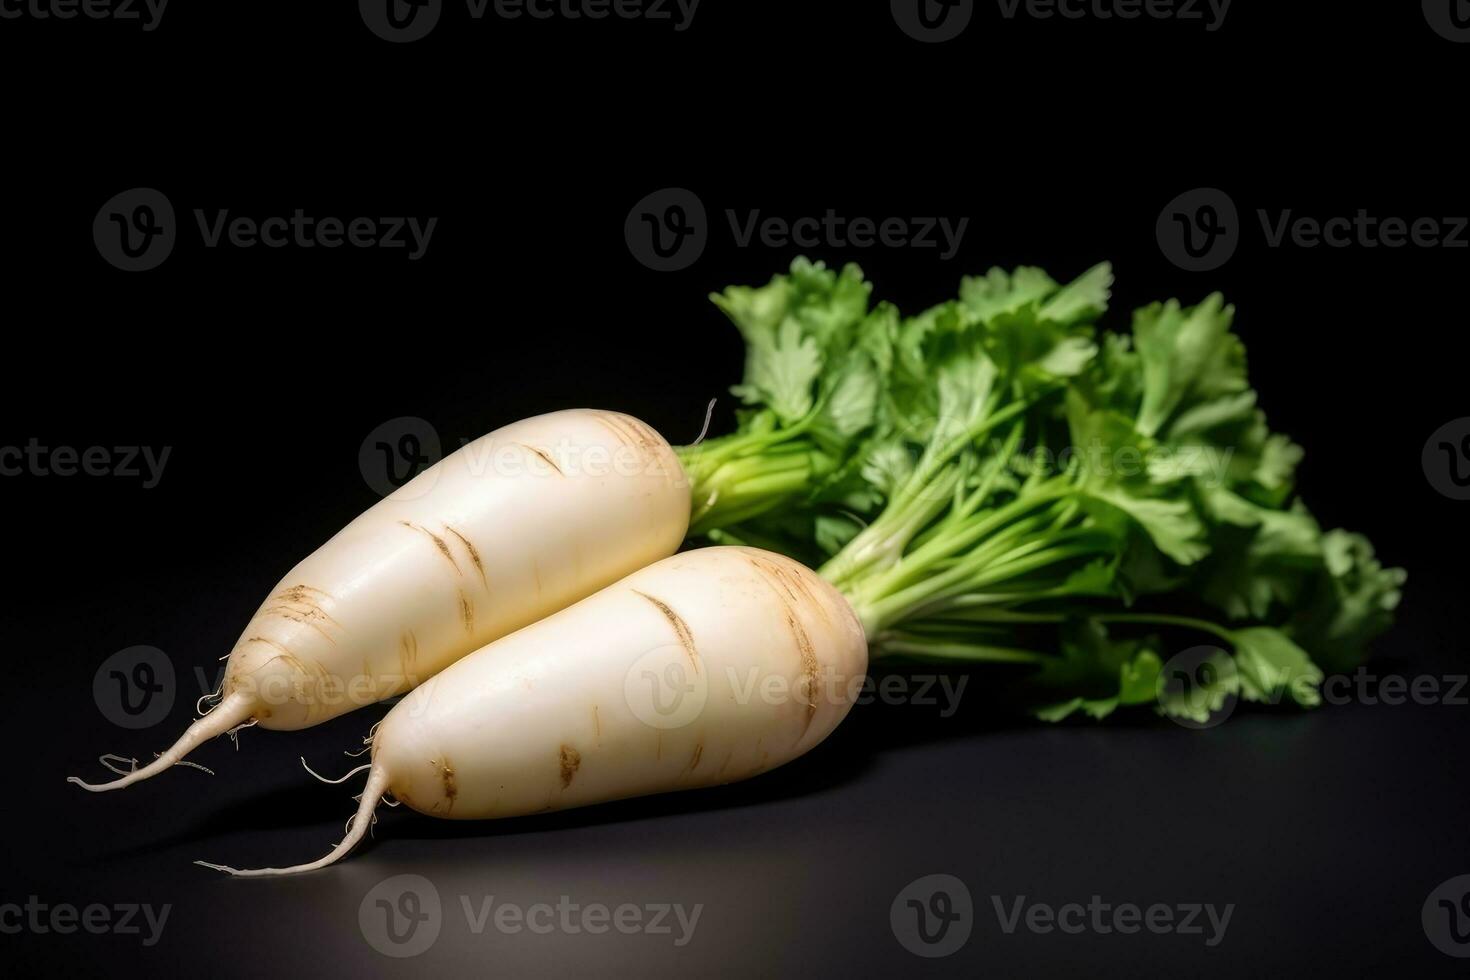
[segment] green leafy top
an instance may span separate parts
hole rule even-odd
[[[855,265],[837,272],[801,259],[762,288],[732,287],[714,299],[747,340],[746,377],[733,391],[744,404],[738,432],[680,452],[694,484],[694,530],[720,540],[772,547],[814,564],[849,597],[865,623],[876,654],[1031,663],[1036,668],[1017,692],[1049,719],[1081,711],[1099,718],[1121,706],[1153,702],[1168,713],[1198,713],[1198,703],[1182,704],[1159,678],[1167,650],[1149,629],[1201,633],[1235,652],[1209,696],[1313,704],[1321,670],[1351,666],[1390,622],[1405,575],[1381,566],[1365,538],[1322,529],[1295,494],[1294,475],[1303,451],[1269,426],[1249,383],[1244,346],[1233,331],[1234,310],[1215,294],[1194,306],[1159,302],[1135,311],[1128,333],[1099,332],[1113,281],[1109,265],[1098,265],[1066,285],[1029,266],[963,279],[956,297],[909,317],[880,301]]]
[[[798,258],[787,275],[775,277],[764,287],[733,286],[710,298],[732,320],[746,342],[745,380],[731,390],[746,405],[768,408],[782,425],[796,425],[805,419],[821,398],[839,386],[841,372],[832,369],[849,361],[845,354],[862,352],[855,349],[859,328],[867,317],[871,290],[858,265],[847,265],[839,274],[823,265]]]

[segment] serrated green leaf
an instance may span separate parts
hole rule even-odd
[[[1149,437],[1160,433],[1172,415],[1199,402],[1208,402],[1246,390],[1243,347],[1230,330],[1234,312],[1216,293],[1197,306],[1185,309],[1174,301],[1144,308],[1135,314],[1133,327],[1134,345],[1141,359],[1143,371],[1143,398],[1138,417],[1139,432]]]
[[[1189,565],[1204,557],[1209,551],[1204,539],[1203,527],[1187,502],[1136,496],[1111,489],[1098,489],[1087,492],[1090,499],[1101,502],[1124,513],[1145,532],[1158,550],[1179,564]]]
[[[1311,660],[1307,653],[1279,630],[1268,627],[1252,627],[1231,632],[1241,683],[1241,693],[1247,700],[1276,704],[1285,696],[1304,708],[1320,704],[1319,688],[1324,674]]]

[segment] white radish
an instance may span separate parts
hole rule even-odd
[[[151,764],[98,786],[70,779],[92,791],[119,789],[174,766],[197,744],[247,723],[284,731],[305,728],[414,687],[473,651],[676,551],[687,530],[691,500],[682,468],[665,439],[634,418],[613,412],[574,409],[526,419],[490,433],[445,458],[360,516],[285,576],[258,610],[231,651],[219,703]]]
[[[241,871],[212,863],[205,866],[251,877],[313,870],[337,861],[363,838],[385,793],[423,814],[452,819],[509,817],[744,779],[788,762],[820,743],[846,717],[866,673],[868,653],[863,627],[847,600],[817,574],[782,556],[748,547],[711,547],[666,558],[577,603],[467,656],[395,706],[375,730],[368,783],[344,841],[320,860],[290,868]]]

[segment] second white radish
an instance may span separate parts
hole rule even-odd
[[[311,870],[335,862],[362,839],[385,793],[424,814],[451,819],[509,817],[749,778],[800,756],[825,739],[848,713],[866,673],[868,653],[863,627],[846,599],[814,572],[783,556],[744,547],[713,547],[676,555],[641,570],[588,598],[475,652],[398,703],[375,730],[368,783],[346,839],[324,858],[298,867],[240,872],[222,865],[206,865],[249,877]]]

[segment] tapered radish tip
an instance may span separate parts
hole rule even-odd
[[[226,865],[212,863],[200,860],[197,860],[192,863],[206,868],[236,876],[240,875],[242,872],[237,869]]]

